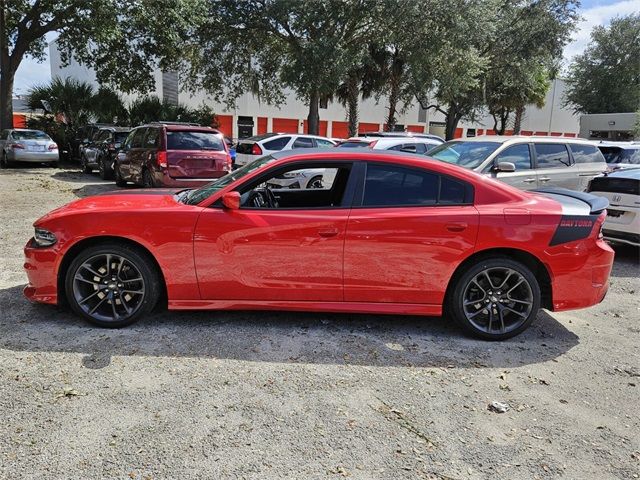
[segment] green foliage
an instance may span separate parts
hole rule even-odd
[[[128,122],[133,126],[156,121],[173,121],[193,123],[197,123],[204,126],[216,126],[215,115],[212,109],[204,104],[197,109],[193,109],[183,105],[175,105],[165,101],[160,100],[157,96],[150,95],[148,96],[140,97],[131,102],[128,111]]]
[[[569,69],[568,85],[564,102],[573,108],[575,112],[588,114],[595,113],[615,113],[632,112],[640,109],[640,13],[613,19],[608,27],[596,26],[591,34],[591,41],[584,53],[575,57]]]

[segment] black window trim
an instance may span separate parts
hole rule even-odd
[[[261,207],[260,208],[242,207],[238,210],[244,211],[261,212],[295,211],[312,210],[316,211],[333,210],[346,210],[352,208],[356,189],[360,179],[359,171],[364,167],[360,165],[364,162],[355,160],[340,160],[314,159],[312,160],[300,160],[276,167],[270,167],[258,176],[250,180],[245,181],[230,191],[241,191],[246,187],[253,188],[256,186],[277,174],[290,170],[290,166],[300,165],[304,166],[298,169],[315,168],[339,168],[345,165],[350,165],[351,169],[350,173],[340,206],[328,207],[306,207],[302,208],[294,207],[281,207],[277,208]],[[207,208],[224,209],[221,196]],[[319,164],[321,166],[309,166],[309,165]]]
[[[364,161],[357,188],[355,194],[352,209],[369,209],[392,208],[422,208],[445,207],[473,206],[475,199],[475,190],[472,184],[456,177],[424,168],[413,166],[408,166],[400,163],[379,161]],[[371,164],[387,166],[389,165],[432,174],[438,176],[438,190],[435,204],[412,204],[371,206],[362,204],[364,197],[364,188],[366,177],[366,168]],[[454,203],[440,204],[439,201],[442,177],[445,177],[451,180],[463,184],[465,191],[465,201],[462,203]]]

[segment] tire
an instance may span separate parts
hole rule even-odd
[[[66,298],[72,310],[93,324],[101,327],[114,328],[124,327],[133,323],[151,311],[157,303],[161,292],[160,275],[149,254],[137,248],[119,242],[107,242],[83,250],[71,263],[65,275],[65,288]]]
[[[11,163],[8,159],[6,154],[7,153],[3,151],[1,156],[0,159],[0,168],[4,169],[9,168],[11,167]]]
[[[307,183],[307,189],[320,189],[324,187],[323,184],[322,179],[323,181],[323,176],[319,175],[311,178]]]
[[[114,170],[115,177],[115,181],[116,185],[120,187],[124,187],[127,185],[127,181],[122,178],[120,171],[117,165],[116,165]]]
[[[142,186],[145,188],[153,188],[156,186],[153,178],[149,170],[146,168],[143,172],[142,179]]]
[[[458,324],[469,334],[487,340],[504,340],[515,336],[527,329],[536,317],[540,308],[541,296],[539,283],[529,268],[523,264],[505,257],[488,257],[480,260],[469,268],[457,279],[449,300],[448,310]]]
[[[113,175],[112,169],[110,165],[109,158],[106,158],[102,155],[98,161],[99,173],[100,178],[104,180],[108,180],[112,179]]]
[[[92,173],[93,169],[88,164],[88,162],[85,156],[83,155],[81,158],[81,162],[82,172],[88,174]]]

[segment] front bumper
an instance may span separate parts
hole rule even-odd
[[[52,248],[45,248],[35,247],[33,243],[33,239],[30,239],[24,249],[25,261],[24,266],[29,283],[24,289],[24,294],[29,300],[40,303],[57,304],[58,300],[57,281],[56,271],[58,256],[57,252]]]

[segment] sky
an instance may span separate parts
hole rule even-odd
[[[568,44],[564,51],[564,61],[567,66],[572,57],[582,52],[588,43],[592,27],[599,25],[608,25],[612,18],[619,16],[623,16],[640,11],[640,0],[583,0],[580,11],[582,19],[572,37],[573,41]],[[16,74],[14,86],[14,95],[26,94],[30,87],[48,82],[52,78],[48,58],[44,63],[39,63],[32,59],[26,57],[21,64]],[[49,34],[46,40],[50,41],[55,38],[56,34]]]

